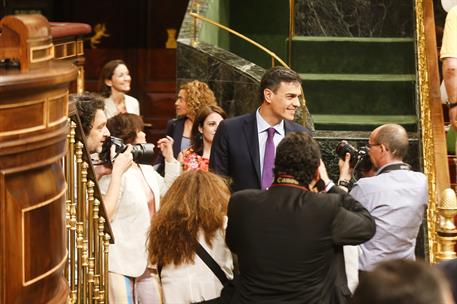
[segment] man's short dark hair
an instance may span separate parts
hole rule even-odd
[[[319,144],[308,134],[304,132],[293,132],[286,135],[282,141],[278,145],[276,152],[274,173],[276,177],[281,174],[293,176],[301,185],[308,185],[312,180],[320,163],[321,156]]]
[[[97,110],[104,110],[104,99],[100,95],[93,93],[84,93],[82,94],[72,94],[69,96],[70,102],[75,102],[78,113],[82,126],[84,132],[87,137],[93,127],[93,124]]]
[[[267,88],[275,93],[279,87],[281,82],[297,82],[301,84],[301,79],[299,74],[292,70],[288,68],[281,66],[275,66],[266,71],[262,77],[260,84],[259,93],[259,98],[262,103],[264,99],[264,90]]]
[[[358,304],[368,303],[372,304],[417,304],[444,303],[443,297],[444,291],[448,288],[447,283],[443,276],[438,270],[423,262],[407,260],[391,260],[380,263],[373,271],[364,273],[357,288],[354,293],[352,304]]]

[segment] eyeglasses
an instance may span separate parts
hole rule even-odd
[[[378,146],[382,145],[378,143],[374,144],[367,143],[367,147],[370,148],[377,146]]]

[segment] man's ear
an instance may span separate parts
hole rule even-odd
[[[271,103],[272,97],[274,93],[269,88],[265,88],[263,92],[264,96],[264,100],[269,103]]]

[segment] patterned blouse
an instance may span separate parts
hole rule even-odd
[[[183,169],[184,171],[195,170],[199,170],[208,171],[209,161],[210,160],[199,155],[198,155],[191,147],[183,151]]]

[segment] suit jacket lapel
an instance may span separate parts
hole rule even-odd
[[[175,124],[173,132],[174,143],[173,144],[173,150],[175,157],[181,152],[181,148],[182,138],[184,130],[184,124],[186,119],[184,118],[180,118],[175,121]]]
[[[246,141],[246,145],[248,150],[255,169],[257,174],[258,180],[261,181],[260,163],[259,150],[258,133],[255,112],[250,115],[246,116],[244,123],[244,127],[243,129]]]

